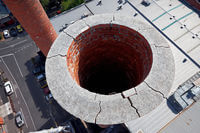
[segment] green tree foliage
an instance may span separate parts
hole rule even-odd
[[[62,0],[61,5],[61,11],[63,11],[68,10],[74,7],[83,3],[85,1],[83,0]]]
[[[51,0],[40,0],[41,5],[43,6],[44,10],[47,10],[48,9],[48,5],[50,1]]]

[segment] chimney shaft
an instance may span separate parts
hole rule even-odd
[[[49,19],[44,10],[42,6],[39,1],[40,0],[3,0],[3,1],[7,6],[9,9],[17,19],[24,28],[26,31],[34,41],[39,48],[43,53],[45,56],[47,55],[50,48],[55,39],[56,39],[57,35],[52,25],[49,20]]]

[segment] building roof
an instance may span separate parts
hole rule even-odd
[[[164,127],[160,132],[161,133],[198,133],[199,131],[199,117],[196,116],[200,116],[200,110],[199,112],[200,105],[200,101],[196,102],[195,104],[185,111],[180,115],[171,121],[168,126]]]
[[[199,15],[181,1],[173,0],[152,0],[150,5],[146,7],[141,4],[141,0],[133,0],[125,2],[124,3],[121,10],[117,10],[118,4],[116,0],[106,0],[102,1],[102,5],[97,6],[98,0],[94,0],[86,4],[93,14],[112,13],[117,13],[129,15],[148,22],[151,26],[153,24],[161,34],[170,42],[170,46],[172,50],[174,56],[176,69],[174,82],[171,91],[172,94],[178,87],[178,86],[186,81],[192,76],[199,71],[200,65],[200,20]],[[176,116],[170,109],[164,101],[159,107],[145,116],[139,119],[134,120],[126,123],[126,124],[131,132],[143,131],[149,133],[153,133],[157,132]],[[57,17],[57,19],[51,20],[54,27],[59,27],[59,24],[62,23],[60,26],[71,21],[76,21],[75,17],[79,18],[83,12],[81,12],[82,7],[70,11],[70,13],[63,14]],[[60,19],[61,17],[64,18],[63,21]],[[73,13],[73,17],[71,17]],[[199,129],[199,127],[196,128]]]
[[[9,11],[2,1],[3,0],[0,0],[0,19],[2,19],[9,16],[10,11]]]

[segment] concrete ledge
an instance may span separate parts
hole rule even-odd
[[[154,28],[143,22],[138,21],[134,18],[117,14],[102,14],[88,17],[76,22],[70,26],[61,33],[52,46],[47,57],[46,66],[46,71],[47,81],[50,89],[55,99],[65,110],[69,112],[75,116],[88,122],[106,125],[113,124],[122,123],[141,117],[155,109],[159,104],[163,101],[170,91],[174,78],[174,62],[172,53],[169,46],[166,41]],[[112,94],[108,95],[98,94],[94,92],[91,92],[84,88],[79,85],[79,81],[75,81],[76,76],[72,76],[69,71],[69,66],[72,73],[76,72],[73,67],[67,64],[68,58],[67,53],[71,50],[70,47],[81,47],[79,43],[75,45],[71,46],[70,45],[75,42],[78,35],[83,34],[82,32],[100,24],[107,24],[111,25],[113,24],[122,25],[130,28],[140,33],[148,42],[152,52],[153,59],[151,69],[149,73],[143,81],[143,82],[138,85],[134,87],[121,92],[121,93]],[[80,51],[75,50],[74,55],[79,56]],[[148,62],[150,60],[143,60],[143,63]],[[146,72],[147,66],[144,66],[144,71]],[[146,56],[149,56],[148,53],[142,53]],[[145,41],[141,37],[141,41]],[[142,51],[137,51],[138,49],[135,50],[140,53]],[[78,63],[77,61],[72,63]],[[139,57],[142,59],[143,57]]]

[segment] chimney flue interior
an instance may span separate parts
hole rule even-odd
[[[109,95],[108,94],[118,93],[136,86],[142,82],[148,74],[151,68],[152,62],[152,52],[150,47],[146,39],[138,32],[134,30],[127,27],[115,24],[102,24],[90,28],[82,33],[76,37],[75,41],[73,41],[68,51],[67,56],[67,60],[68,68],[72,76],[80,86],[92,92]]]

